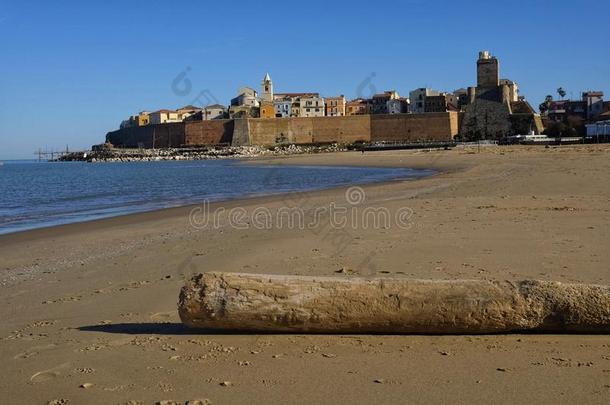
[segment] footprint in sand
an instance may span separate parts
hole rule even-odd
[[[41,371],[43,372],[38,372],[31,376],[30,380],[35,383],[43,382],[51,380],[59,376],[60,374],[59,372],[55,371]]]
[[[107,343],[109,344],[106,344],[110,347],[118,347],[128,345],[132,343],[133,339],[132,337],[125,337],[127,338],[122,338],[113,340]]]
[[[164,321],[164,322],[172,320],[172,319],[177,317],[177,311],[173,310],[175,311],[159,312],[155,313],[150,316],[151,320],[158,321]]]
[[[30,377],[30,382],[38,383],[52,380],[56,378],[61,375],[61,371],[69,367],[70,365],[69,363],[66,363],[50,369],[41,371],[34,374]]]
[[[26,359],[28,358],[36,355],[43,351],[52,349],[56,347],[58,345],[54,344],[48,344],[50,345],[36,346],[31,348],[25,352],[21,353],[18,354],[13,357],[13,359]]]

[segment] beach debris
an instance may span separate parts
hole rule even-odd
[[[374,383],[383,384],[386,382],[385,379],[376,379],[375,378]]]
[[[93,387],[95,385],[92,383],[87,382],[82,384],[79,387],[79,388],[88,389]]]
[[[210,272],[193,276],[182,289],[179,297],[178,312],[183,323],[189,327],[222,330],[260,331],[314,333],[454,333],[473,334],[524,331],[547,332],[610,332],[610,286],[562,283],[549,281],[424,280],[384,277],[322,277]]]
[[[335,271],[335,273],[342,274],[353,274],[354,272],[354,270],[348,267],[343,267],[338,270]]]
[[[219,384],[219,385],[224,387],[228,387],[232,385],[233,384],[229,381],[224,381]]]
[[[61,398],[59,399],[55,399],[48,402],[48,405],[67,405],[71,402],[67,399]]]

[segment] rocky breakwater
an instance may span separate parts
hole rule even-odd
[[[97,148],[91,151],[70,153],[60,157],[57,161],[116,162],[158,161],[181,160],[231,159],[256,158],[254,157],[323,153],[342,151],[347,150],[347,146],[336,144],[321,145],[286,145],[270,147],[256,146],[222,147],[194,148],[135,149],[123,149],[107,147]]]

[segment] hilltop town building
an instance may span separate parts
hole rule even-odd
[[[398,93],[394,90],[390,90],[383,93],[376,94],[372,96],[371,103],[371,114],[388,114],[388,101],[393,100],[398,100],[400,97]]]
[[[182,122],[182,118],[180,114],[176,111],[166,109],[162,109],[157,111],[149,113],[150,124],[154,125],[158,124]]]
[[[243,106],[258,107],[259,105],[258,93],[253,89],[249,87],[243,87],[239,89],[238,95],[230,101],[231,106]]]
[[[144,126],[150,124],[150,113],[147,111],[142,111],[136,115],[132,115],[131,117],[126,120],[123,120],[120,125],[120,128],[127,128],[131,127]]]
[[[230,116],[236,118],[243,117],[258,117],[260,113],[259,107],[260,105],[258,94],[255,90],[249,87],[242,87],[235,98],[231,99],[229,111]]]
[[[205,107],[202,112],[202,120],[211,120],[227,118],[227,112],[226,108],[222,105],[218,104],[213,104]]]
[[[202,111],[202,108],[197,107],[192,105],[187,105],[176,110],[180,119],[183,120],[189,117]]]
[[[299,116],[304,117],[321,117],[325,116],[325,100],[317,93],[309,95],[300,97],[300,109]]]
[[[274,109],[276,113],[276,118],[280,113],[282,117],[295,117],[304,116],[300,114],[308,111],[303,110],[304,104],[303,100],[307,99],[311,101],[313,99],[318,99],[319,102],[324,100],[320,97],[319,93],[274,93]],[[322,106],[322,113],[324,112],[324,108]],[[322,104],[319,104],[318,107],[319,109]],[[312,114],[311,109],[308,114]]]
[[[280,99],[276,99],[273,103],[274,105],[275,117],[278,118],[285,118],[293,116],[292,112],[292,108],[293,100],[290,98],[284,98]]]
[[[346,100],[344,96],[345,95],[341,95],[336,97],[326,97],[325,101],[326,111],[326,116],[346,116]]]
[[[387,114],[395,114],[408,113],[409,109],[409,100],[405,98],[399,98],[395,99],[391,99],[387,101]]]
[[[582,93],[582,98],[585,103],[586,109],[586,115],[587,119],[592,121],[596,119],[600,115],[604,112],[604,103],[603,99],[604,93],[600,91],[590,91]]]
[[[142,111],[140,112],[134,116],[134,122],[135,126],[144,126],[149,124],[150,122],[150,113],[147,111]]]
[[[464,88],[461,88],[454,91],[453,94],[457,103],[457,107],[459,111],[462,111],[466,105],[470,103],[469,95],[468,90]]]
[[[459,111],[457,98],[454,94],[450,93],[439,93],[441,94],[427,96],[425,97],[424,106],[424,113],[434,112]]]
[[[426,112],[426,101],[427,97],[437,96],[440,95],[440,92],[427,88],[419,88],[414,90],[409,93],[410,105],[410,113],[422,113]]]
[[[193,114],[189,115],[188,117],[184,118],[184,121],[197,121],[216,120],[221,119],[228,118],[227,111],[225,107],[219,104],[213,104],[207,106]]]
[[[261,100],[260,105],[260,118],[276,118],[274,102],[273,101]]]
[[[346,115],[349,116],[370,114],[370,104],[368,100],[360,98],[349,101],[346,104]]]

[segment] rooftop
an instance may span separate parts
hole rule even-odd
[[[205,109],[225,109],[225,107],[223,105],[219,104],[212,104],[207,106],[206,105]]]
[[[187,105],[185,106],[180,108],[176,111],[187,110],[199,110],[202,108],[191,105]]]
[[[274,93],[275,97],[299,97],[310,96],[319,97],[319,93],[309,92],[305,92],[307,93]]]

